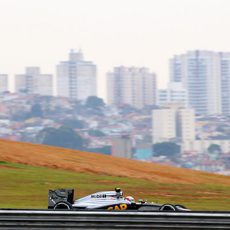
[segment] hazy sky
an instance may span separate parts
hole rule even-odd
[[[175,54],[179,54],[191,49],[205,49],[217,51],[230,51],[230,0],[0,0],[0,73],[14,74],[23,72],[25,66],[40,66],[43,73],[55,73],[55,65],[60,61],[67,59],[68,53],[71,48],[82,49],[86,59],[94,61],[98,65],[99,89],[99,96],[105,96],[105,73],[117,65],[145,66],[157,73],[159,86],[164,87],[169,79],[168,60]]]

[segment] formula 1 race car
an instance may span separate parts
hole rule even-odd
[[[76,200],[73,200],[74,196],[74,189],[67,189],[49,190],[48,203],[48,209],[59,210],[128,210],[149,211],[175,212],[191,211],[182,205],[162,204],[152,203],[144,201],[135,202],[134,198],[130,196],[124,197],[122,192],[120,188],[116,188],[115,191],[111,191],[99,192],[92,194]]]

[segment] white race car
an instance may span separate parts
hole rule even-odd
[[[65,189],[49,190],[48,205],[48,209],[59,210],[96,210],[94,209],[101,210],[127,210],[150,211],[159,211],[168,212],[166,211],[174,212],[178,211],[182,212],[187,211],[191,211],[182,205],[176,204],[177,205],[169,204],[162,204],[146,202],[141,200],[137,202],[135,202],[134,198],[130,196],[124,197],[122,192],[120,188],[116,188],[115,191],[108,191],[98,192],[73,201],[74,195],[74,189]]]

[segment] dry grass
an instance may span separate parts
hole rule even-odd
[[[33,144],[0,140],[0,161],[3,161],[15,163],[19,163],[34,166],[43,166],[55,169],[61,169],[78,172],[125,177],[143,179],[161,183],[192,184],[215,184],[230,185],[230,177],[218,175],[208,173],[172,167],[153,163],[149,163],[126,159],[103,155],[95,153],[91,153],[79,151],[53,147],[42,145]]]

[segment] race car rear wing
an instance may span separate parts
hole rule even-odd
[[[71,204],[73,204],[74,200],[74,189],[58,189],[54,190],[49,190],[48,197],[48,209],[53,209],[56,203],[60,202],[61,201],[66,201],[70,203]]]

